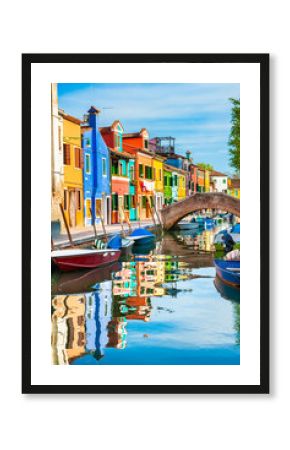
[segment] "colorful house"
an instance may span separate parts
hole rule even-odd
[[[74,117],[64,113],[61,109],[59,112],[63,121],[63,154],[64,176],[64,189],[63,206],[65,215],[70,227],[78,227],[83,225],[84,210],[83,179],[83,151],[81,147],[81,121]]]
[[[123,150],[135,156],[135,172],[136,194],[136,205],[138,208],[138,217],[140,220],[144,219],[148,219],[152,217],[152,211],[154,191],[153,164],[153,154],[148,150],[149,142],[149,136],[147,130],[143,128],[140,132],[123,134]]]
[[[173,171],[172,167],[166,164],[164,164],[164,170],[163,168],[164,178],[164,204],[167,205],[171,204],[173,200],[172,199],[172,176],[173,178],[172,171]]]
[[[228,185],[227,194],[240,199],[240,179],[234,179],[236,178],[230,179],[229,177],[228,181]]]
[[[172,200],[173,202],[177,202],[178,200],[178,178],[179,176],[177,171],[175,170],[173,170],[172,173]]]
[[[210,171],[206,169],[205,168],[204,175],[204,184],[205,192],[210,192]]]
[[[154,203],[157,211],[158,211],[163,208],[164,200],[164,183],[163,170],[164,158],[160,156],[156,155],[155,155],[152,161],[153,170],[154,190]]]
[[[227,193],[228,185],[228,179],[227,175],[217,171],[212,171],[210,177],[213,184],[213,188],[215,192],[220,192]]]
[[[110,156],[108,148],[99,130],[99,118],[100,110],[92,106],[88,112],[86,120],[82,126],[82,140],[84,151],[84,202],[85,224],[89,226],[92,222],[91,211],[96,224],[101,222],[100,215],[103,217],[105,224],[111,224],[111,197]]]
[[[196,192],[205,192],[205,170],[199,167],[197,169],[197,181]]]
[[[63,202],[64,182],[63,148],[63,125],[62,118],[58,112],[58,105],[57,84],[52,82],[51,87],[51,192],[51,229],[52,237],[59,234],[63,224],[60,206]]]
[[[189,169],[190,176],[189,181],[189,195],[191,195],[197,192],[198,178],[198,166],[194,164],[190,164]]]
[[[186,199],[186,185],[187,173],[184,171],[180,171],[178,174],[178,201],[183,200],[185,197]]]
[[[124,130],[120,121],[116,120],[111,126],[101,128],[100,130],[104,140],[109,148],[111,160],[111,181],[112,203],[112,223],[120,223],[127,219],[136,220],[137,216],[136,199],[136,195],[134,181],[135,174],[134,170],[135,162],[135,155],[124,151],[123,146],[123,136]]]

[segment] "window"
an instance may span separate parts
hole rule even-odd
[[[67,211],[68,207],[68,190],[64,190],[64,210]]]
[[[90,169],[90,156],[89,154],[85,154],[85,170],[87,174],[90,174],[91,170]]]
[[[76,146],[74,150],[75,156],[75,168],[81,168],[81,149],[77,147]]]
[[[139,164],[139,177],[143,178],[144,174],[144,168],[143,164]]]
[[[225,184],[226,183],[226,179],[223,179],[223,183]]]
[[[159,169],[159,181],[163,180],[162,179],[162,169]]]
[[[118,175],[118,162],[115,160],[113,160],[112,163],[112,175]]]
[[[134,172],[134,166],[132,165],[130,165],[129,172],[130,180],[134,180],[135,177]]]
[[[125,210],[129,210],[129,195],[124,195],[124,208]]]
[[[115,147],[120,147],[121,145],[121,140],[120,135],[116,134],[115,137]]]
[[[86,216],[87,218],[91,218],[91,201],[90,199],[86,199]]]
[[[81,192],[80,190],[76,190],[75,192],[76,206],[78,210],[81,210]]]
[[[129,197],[130,201],[130,208],[136,208],[136,197],[134,195],[130,195]]]
[[[116,194],[112,194],[112,211],[118,211],[118,195]]]
[[[148,149],[148,140],[144,140],[144,148],[147,149]]]
[[[106,158],[102,158],[102,174],[103,176],[107,176],[107,169]]]
[[[146,208],[146,205],[147,201],[146,200],[146,196],[142,196],[142,205],[141,203],[142,207],[142,208]]]
[[[96,217],[100,217],[101,214],[102,216],[102,200],[100,199],[96,199],[95,202],[95,213]]]
[[[167,184],[167,176],[164,176],[164,185],[166,188]]]
[[[145,178],[150,179],[151,181],[152,177],[152,168],[148,166],[145,166]]]
[[[70,165],[70,145],[68,144],[63,144],[63,161],[65,165]]]

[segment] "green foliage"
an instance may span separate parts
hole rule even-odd
[[[212,165],[205,163],[197,163],[197,166],[202,169],[205,169],[210,171],[214,170]]]
[[[238,243],[235,243],[233,249],[235,250],[236,249],[240,250],[240,242],[236,242]]]
[[[229,149],[230,163],[231,167],[233,167],[238,174],[240,170],[240,99],[229,98],[232,104],[231,119],[231,130],[228,142]]]

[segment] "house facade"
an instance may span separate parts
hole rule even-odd
[[[99,118],[100,110],[92,106],[89,110],[85,123],[82,126],[82,140],[84,151],[84,205],[85,221],[86,225],[92,224],[92,217],[96,224],[101,223],[101,216],[106,224],[111,224],[111,185],[110,162],[110,156],[108,148],[99,129]]]
[[[52,237],[59,234],[63,227],[63,223],[61,214],[60,205],[63,204],[64,180],[63,150],[63,122],[62,118],[59,114],[58,105],[57,84],[52,82],[51,87],[51,229]]]
[[[228,178],[228,187],[227,191],[228,195],[230,195],[239,199],[240,199],[240,179],[230,178]]]
[[[173,175],[172,173],[173,169],[169,165],[165,164],[164,165],[164,204],[167,205],[168,205],[172,203],[172,185],[173,179],[172,181]]]
[[[112,210],[111,219],[112,223],[119,223],[129,219],[132,220],[136,220],[137,216],[136,207],[136,192],[134,182],[134,175],[135,155],[124,151],[123,144],[123,137],[124,129],[120,121],[116,120],[111,126],[100,128],[102,136],[110,151],[111,165],[111,182],[112,204]]]
[[[135,174],[136,196],[137,215],[140,220],[152,218],[152,211],[154,192],[153,165],[153,154],[148,150],[149,144],[149,136],[147,130],[143,128],[140,132],[123,134],[123,147],[125,151],[135,156]]]
[[[64,177],[64,181],[63,185],[64,189],[63,194],[63,203],[64,213],[70,227],[79,227],[83,225],[84,211],[83,178],[83,154],[81,142],[81,120],[67,114],[60,110],[59,112],[63,122],[63,155]]]
[[[220,192],[227,193],[228,185],[228,179],[227,175],[217,171],[212,171],[210,177],[213,184],[213,188],[215,192]]]

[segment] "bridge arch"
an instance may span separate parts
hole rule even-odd
[[[203,209],[220,209],[233,214],[239,217],[240,215],[240,200],[236,198],[223,193],[215,192],[211,193],[196,193],[190,196],[185,199],[168,206],[161,210],[160,213],[163,229],[168,230],[171,228],[183,218],[187,215]]]

